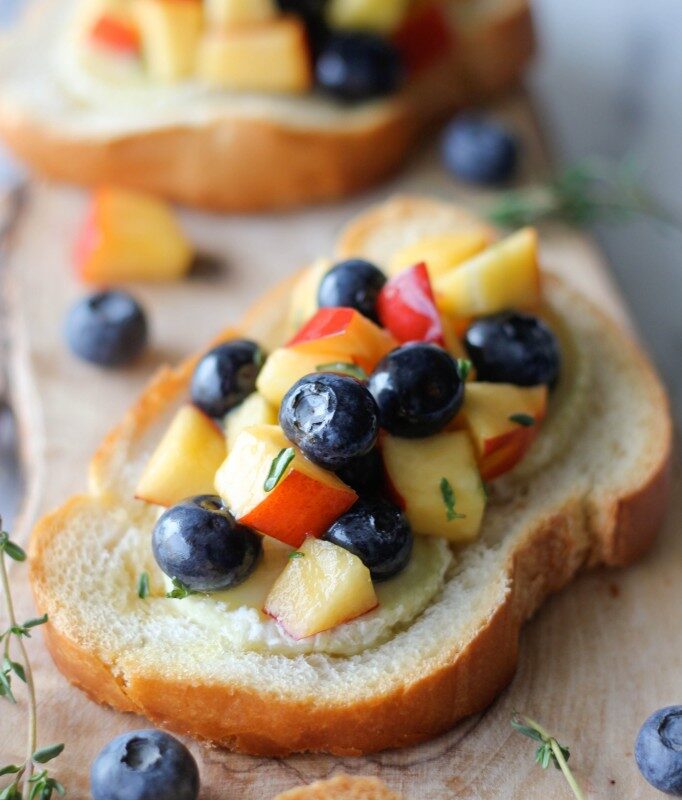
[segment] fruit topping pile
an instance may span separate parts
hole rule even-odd
[[[438,0],[423,3],[406,0],[95,0],[88,0],[84,38],[87,51],[116,63],[117,68],[147,75],[152,81],[171,82],[195,78],[212,87],[240,91],[298,94],[316,89],[340,101],[355,102],[384,96],[398,90],[405,78],[431,65],[450,50],[453,38],[446,12],[446,3]]]
[[[395,578],[411,560],[415,536],[442,537],[456,547],[473,541],[480,531],[487,500],[486,483],[510,471],[526,454],[545,416],[549,393],[559,377],[560,353],[556,337],[540,315],[541,289],[535,231],[526,228],[496,243],[484,229],[423,238],[404,247],[385,269],[361,259],[315,265],[301,275],[291,295],[291,338],[267,355],[257,342],[233,338],[210,349],[195,365],[188,402],[180,408],[139,479],[136,497],[166,508],[155,525],[152,542],[156,562],[175,587],[174,596],[228,589],[246,581],[258,566],[264,536],[290,549],[288,561],[270,588],[263,609],[294,639],[312,636],[370,611],[378,604],[374,583]]]

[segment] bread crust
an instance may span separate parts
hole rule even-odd
[[[277,757],[300,751],[320,751],[345,756],[416,744],[444,732],[457,721],[486,707],[512,678],[516,666],[520,628],[550,594],[563,588],[582,568],[599,564],[624,566],[642,555],[653,541],[664,514],[670,482],[672,428],[666,395],[647,358],[633,342],[618,332],[620,345],[651,392],[651,402],[661,424],[654,434],[660,445],[620,495],[601,497],[599,508],[586,508],[582,496],[568,497],[561,507],[538,519],[511,551],[500,576],[501,598],[465,646],[453,645],[435,665],[424,666],[423,673],[409,675],[392,690],[375,697],[331,703],[287,698],[237,685],[215,683],[191,684],[156,674],[132,672],[124,681],[83,643],[74,641],[49,621],[45,640],[57,664],[66,677],[96,700],[124,711],[136,711],[163,727],[245,753]],[[112,459],[121,459],[149,425],[158,420],[185,390],[196,356],[175,370],[163,369],[130,412],[100,448],[93,463],[91,496],[76,497],[38,523],[31,540],[30,557],[31,581],[38,610],[44,612],[60,603],[50,592],[45,573],[46,551],[83,504],[116,503],[116,497],[108,496],[105,476],[112,468]],[[263,297],[243,319],[242,335],[273,337],[271,320],[280,317],[284,298],[291,288],[291,278]],[[616,325],[594,308],[590,309],[603,325],[616,331]]]
[[[515,85],[533,51],[532,19],[526,0],[514,0],[502,17],[458,41],[455,53],[410,84],[402,93],[382,103],[366,123],[356,126],[306,127],[260,118],[223,117],[207,125],[161,127],[144,132],[107,137],[79,136],[48,123],[3,100],[0,82],[0,136],[13,151],[46,177],[83,185],[112,184],[148,191],[185,204],[219,211],[248,212],[291,207],[341,198],[376,183],[396,171],[423,131],[456,109],[486,99]]]
[[[330,779],[315,782],[307,786],[292,789],[277,795],[273,800],[401,800],[400,796],[388,789],[384,783],[376,778],[358,776],[338,775]]]

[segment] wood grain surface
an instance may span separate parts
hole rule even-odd
[[[593,572],[550,601],[524,631],[517,678],[492,707],[427,745],[358,759],[302,756],[280,760],[251,758],[190,745],[200,764],[203,800],[267,800],[279,791],[342,771],[377,775],[410,800],[517,798],[536,800],[571,796],[559,773],[552,769],[544,773],[533,763],[533,744],[510,731],[511,710],[519,709],[544,722],[571,750],[575,771],[591,799],[660,798],[639,776],[631,753],[639,724],[655,707],[682,701],[682,631],[680,627],[682,540],[677,534],[682,518],[679,469],[668,523],[652,553],[628,572]],[[441,172],[433,145],[417,155],[408,171],[391,185],[347,203],[291,215],[222,218],[186,212],[182,222],[201,250],[218,256],[222,266],[202,269],[182,284],[131,287],[150,312],[153,346],[142,362],[128,370],[104,372],[72,359],[62,341],[62,323],[69,304],[84,292],[71,271],[70,246],[84,210],[86,196],[74,190],[38,184],[32,186],[28,206],[14,240],[7,287],[12,305],[13,392],[28,475],[28,490],[15,538],[24,543],[36,518],[85,486],[87,462],[96,445],[136,396],[155,368],[192,352],[228,323],[235,321],[262,289],[318,255],[327,253],[341,224],[368,205],[398,191],[422,192],[478,205],[490,199],[485,194],[463,190]],[[102,709],[66,683],[54,667],[37,634],[30,643],[39,690],[40,742],[65,741],[66,750],[53,766],[74,800],[88,797],[88,766],[101,747],[114,735],[146,724],[144,720]],[[627,317],[597,252],[588,240],[559,226],[543,230],[544,266],[562,273],[627,325]],[[23,749],[24,707],[0,708],[0,762],[19,758]],[[498,111],[526,131],[528,175],[543,169],[544,159],[527,105],[518,99]],[[33,614],[25,567],[20,565],[11,572],[21,616]]]

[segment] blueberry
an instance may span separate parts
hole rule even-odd
[[[385,96],[397,90],[402,82],[403,70],[399,53],[393,44],[388,40],[369,33],[354,32],[356,33],[336,33],[331,35],[319,54],[315,68],[317,83],[324,91],[344,101],[358,101]]]
[[[93,800],[197,800],[199,792],[199,775],[196,763],[189,750],[179,741],[170,735],[161,731],[150,729],[127,732],[110,741],[99,753],[92,765],[90,776],[90,787]]]
[[[285,396],[280,407],[279,418],[280,424],[289,440],[296,444],[310,460],[325,468],[332,470],[340,469],[353,459],[368,453],[375,445],[378,433],[378,409],[372,396],[364,385],[352,377],[328,373],[312,373],[296,382]]]
[[[556,337],[546,324],[535,316],[513,312],[505,312],[476,320],[466,332],[464,339],[465,348],[476,369],[478,381],[511,383],[521,386],[532,386],[542,384],[553,384],[558,377],[560,366],[560,350]]]
[[[373,580],[378,581],[386,580],[403,570],[409,561],[413,544],[413,538],[410,525],[406,517],[396,506],[381,498],[362,498],[356,502],[350,510],[337,519],[325,534],[323,538],[357,555],[369,570]]]
[[[378,447],[375,447],[367,453],[352,459],[344,466],[336,471],[337,476],[345,483],[352,488],[361,496],[374,495],[380,492],[384,481],[383,460]]]
[[[259,345],[249,340],[233,340],[217,346],[204,355],[195,368],[191,382],[191,400],[208,415],[216,418],[224,416],[226,412],[241,402],[254,391],[256,380],[264,359],[264,355]]]
[[[517,140],[512,134],[499,124],[479,117],[464,116],[454,120],[444,131],[441,146],[443,159],[446,166],[454,175],[463,180],[474,183],[495,185],[508,181],[516,171],[519,155],[519,148]]]
[[[176,578],[192,590],[209,591],[233,587],[245,580],[255,569],[262,550],[261,537],[251,529],[237,522],[218,496],[202,495],[187,499],[165,511],[155,524],[152,536],[152,547],[154,556],[161,570],[171,578]]]
[[[433,344],[410,343],[391,351],[377,366],[369,379],[368,387],[380,408],[380,425],[394,435],[405,437],[425,437],[440,431],[455,415],[462,405],[464,394],[464,383],[460,378],[455,360],[443,349]]]
[[[663,792],[682,797],[682,705],[665,707],[653,713],[643,724],[638,734],[635,745],[635,755],[638,766],[643,776],[651,785]]]
[[[351,259],[337,264],[328,271],[322,279],[318,291],[318,304],[319,308],[330,307],[347,307],[355,309],[374,322],[378,322],[376,306],[378,296],[387,281],[383,272],[370,262],[360,259]]]
[[[65,331],[68,344],[74,354],[89,362],[108,367],[120,366],[132,362],[141,352],[147,343],[148,331],[145,313],[139,303],[128,293],[121,291],[100,291],[92,294],[76,302],[69,311],[66,321]]]

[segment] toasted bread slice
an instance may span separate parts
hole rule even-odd
[[[377,779],[358,776],[339,775],[328,780],[317,781],[307,786],[293,789],[277,795],[273,800],[400,800],[400,796],[389,790],[383,782]]]
[[[385,100],[344,106],[311,95],[296,98],[203,92],[190,86],[168,87],[151,85],[120,93],[83,76],[69,60],[68,48],[58,46],[74,1],[42,0],[23,29],[0,47],[0,134],[14,151],[46,176],[81,184],[110,183],[157,193],[184,203],[228,211],[248,211],[291,206],[340,197],[375,183],[396,169],[425,129],[457,108],[484,100],[516,84],[534,46],[528,0],[462,0],[452,5],[456,42],[451,54],[423,72],[401,92]]]
[[[100,702],[148,716],[154,723],[244,752],[274,756],[300,751],[358,754],[420,742],[442,732],[463,717],[485,708],[512,677],[516,664],[520,628],[549,594],[565,586],[581,568],[598,564],[626,565],[642,554],[651,543],[665,511],[671,446],[671,425],[665,392],[648,360],[630,339],[589,302],[556,278],[545,277],[547,308],[562,336],[564,363],[554,405],[532,449],[516,470],[495,482],[479,540],[458,552],[457,564],[434,602],[405,628],[393,631],[391,639],[349,658],[320,653],[293,657],[229,649],[202,622],[186,620],[176,602],[163,599],[162,577],[154,562],[149,541],[157,510],[133,499],[135,482],[174,409],[185,398],[193,361],[160,373],[94,457],[89,494],[73,498],[38,524],[31,540],[31,578],[38,610],[50,614],[45,636],[56,663],[70,680]],[[423,233],[448,232],[471,218],[451,206],[424,200],[399,199],[368,213],[350,226],[339,242],[339,252],[368,256],[387,264],[396,246]],[[240,331],[271,347],[281,339],[290,281],[266,296],[243,321]],[[152,596],[141,602],[136,595],[137,576],[143,569],[151,574]]]

